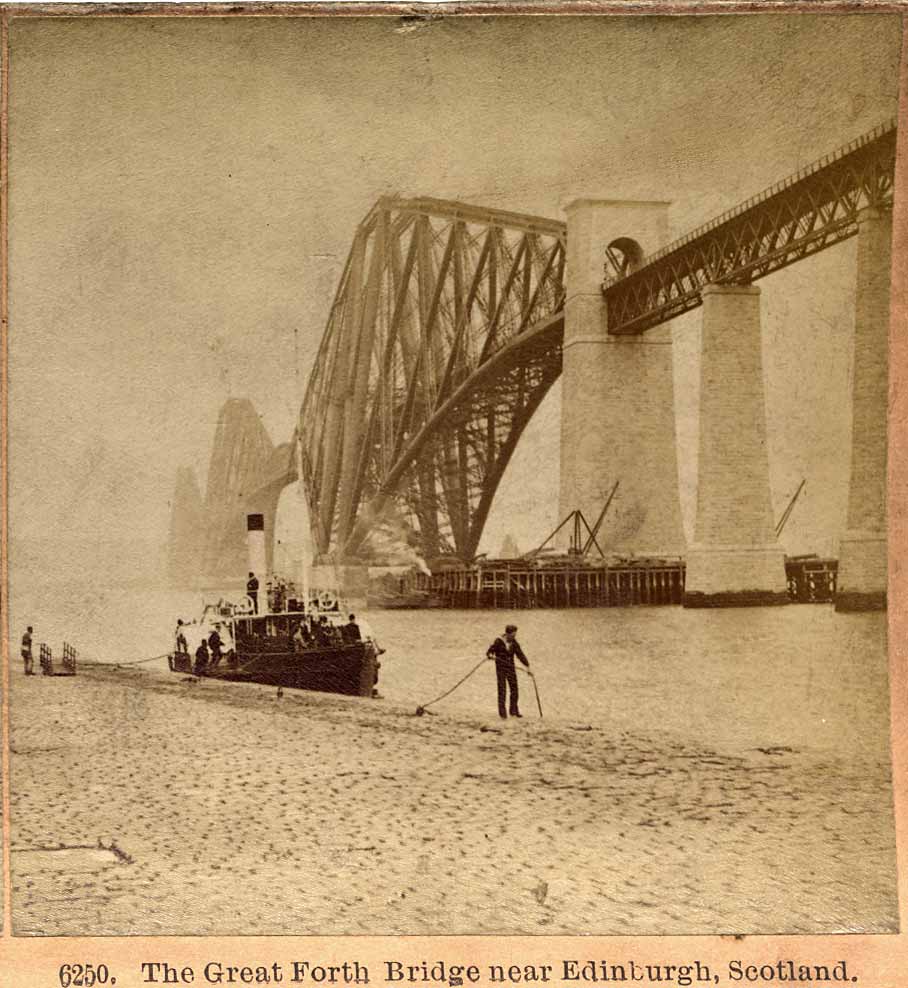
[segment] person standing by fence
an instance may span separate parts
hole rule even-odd
[[[24,664],[25,675],[34,675],[32,645],[32,638],[33,630],[32,626],[28,626],[26,631],[22,637],[21,654]]]

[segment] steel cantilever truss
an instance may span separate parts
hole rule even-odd
[[[709,283],[751,282],[856,234],[858,212],[865,207],[887,207],[892,201],[896,147],[896,121],[891,121],[825,157],[654,254],[643,258],[635,271],[606,280],[602,289],[607,301],[609,332],[616,335],[641,333],[700,305],[702,289]]]
[[[320,554],[352,555],[360,551],[371,528],[391,518],[413,534],[427,559],[446,551],[466,559],[474,557],[495,490],[523,429],[560,372],[565,244],[564,223],[430,198],[380,200],[357,229],[300,415],[301,459],[315,542]]]
[[[358,227],[308,386],[298,425],[301,464],[317,552],[341,557],[362,554],[370,532],[389,522],[410,537],[425,558],[451,552],[464,559],[474,557],[495,491],[526,424],[561,371],[566,230],[556,221],[428,198],[384,198]],[[706,284],[753,281],[855,235],[860,209],[887,206],[892,202],[896,137],[895,121],[874,130],[648,257],[612,257],[615,276],[603,284],[610,334],[641,333],[700,305]],[[618,238],[611,247],[635,242]]]

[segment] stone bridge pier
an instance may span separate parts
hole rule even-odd
[[[702,292],[699,447],[697,505],[694,542],[687,554],[684,606],[780,605],[788,602],[784,552],[775,535],[767,448],[759,289],[751,284],[708,285]]]
[[[888,336],[890,309],[892,209],[866,208],[858,214],[858,224],[854,342],[852,373],[852,455],[846,529],[840,540],[836,609],[841,611],[879,609],[886,607],[887,581],[886,497],[888,380]]]
[[[664,245],[668,241],[667,203],[578,199],[567,207],[567,253],[562,385],[560,518],[579,508],[592,527],[615,481],[620,484],[597,540],[604,550],[641,555],[683,556],[685,543],[680,509],[674,412],[672,342],[667,326],[636,336],[610,336],[607,331],[606,304],[601,289],[606,246],[619,241],[625,257],[633,260]]]

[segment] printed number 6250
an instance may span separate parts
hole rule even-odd
[[[62,964],[58,972],[60,988],[93,988],[97,985],[116,985],[116,978],[111,975],[106,964]]]

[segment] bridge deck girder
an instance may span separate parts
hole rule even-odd
[[[701,291],[707,284],[750,283],[856,234],[858,212],[867,207],[885,207],[892,203],[896,147],[896,125],[894,120],[848,144],[651,255],[643,258],[637,269],[625,275],[605,280],[602,290],[608,305],[608,333],[615,335],[639,334],[701,305]]]

